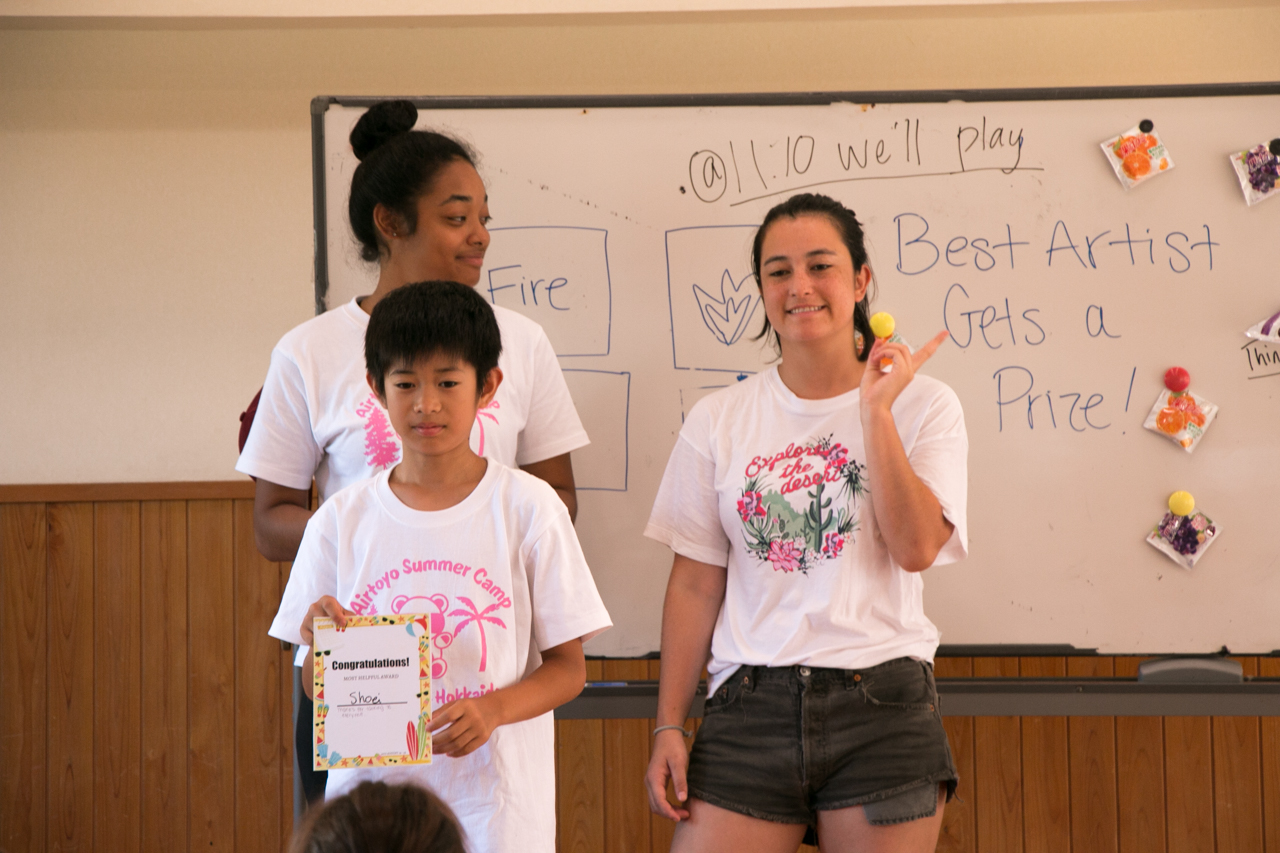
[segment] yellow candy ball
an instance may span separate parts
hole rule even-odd
[[[1191,514],[1195,508],[1195,502],[1193,496],[1189,493],[1185,491],[1176,491],[1170,497],[1168,503],[1169,510],[1174,514],[1180,516],[1186,516]]]
[[[895,322],[893,316],[886,312],[878,312],[870,317],[869,322],[872,333],[878,338],[887,338],[893,335],[895,328]]]

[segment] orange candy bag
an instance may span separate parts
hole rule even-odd
[[[1126,189],[1172,168],[1174,164],[1165,146],[1149,122],[1145,121],[1117,136],[1102,143],[1101,146],[1117,176]]]
[[[1144,423],[1144,427],[1166,436],[1180,445],[1189,453],[1193,451],[1216,415],[1219,407],[1188,390],[1189,376],[1183,368],[1171,368],[1166,374],[1166,388],[1162,390]]]

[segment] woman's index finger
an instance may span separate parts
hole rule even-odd
[[[939,347],[949,336],[949,332],[944,330],[940,332],[933,338],[917,350],[912,355],[914,364],[918,367],[926,361],[936,352]]]

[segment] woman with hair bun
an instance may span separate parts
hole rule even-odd
[[[778,366],[700,400],[689,413],[668,463],[645,534],[676,552],[664,601],[657,725],[646,783],[653,812],[678,821],[672,851],[794,851],[808,830],[815,827],[824,853],[933,851],[956,773],[938,710],[931,663],[940,635],[923,613],[921,571],[966,556],[967,441],[960,403],[950,387],[916,372],[946,338],[942,332],[914,353],[893,339],[872,341],[868,292],[873,279],[860,224],[850,209],[826,196],[804,193],[772,208],[756,234],[751,259],[767,318],[762,336],[772,334],[782,359]],[[689,752],[683,729],[705,663],[710,677],[703,720]],[[667,783],[673,783],[678,805],[667,802]]]
[[[411,102],[401,100],[376,103],[356,123],[349,140],[360,163],[353,175],[347,212],[363,260],[379,264],[375,290],[307,321],[286,334],[275,347],[254,421],[236,468],[256,479],[254,530],[257,547],[269,560],[292,561],[310,516],[309,491],[313,478],[322,502],[338,490],[396,465],[401,455],[399,440],[366,380],[363,344],[370,313],[378,302],[400,286],[426,280],[449,280],[476,286],[489,243],[487,194],[470,149],[445,134],[414,129],[418,112]],[[479,413],[470,440],[479,455],[534,474],[554,487],[574,517],[577,502],[569,453],[588,443],[553,350],[540,325],[517,313],[494,305],[502,340],[501,383],[492,403]],[[324,774],[310,770],[311,707],[303,696],[294,730],[300,772],[309,801],[324,795]]]

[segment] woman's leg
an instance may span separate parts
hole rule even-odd
[[[868,819],[862,806],[818,812],[818,836],[822,853],[931,853],[936,847],[942,821],[946,788],[945,784],[939,786],[937,808],[933,815],[904,822],[885,825],[874,825]]]
[[[804,835],[805,825],[778,823],[749,816],[715,806],[691,796],[688,802],[689,818],[677,824],[671,849],[672,853],[767,853],[795,853]]]

